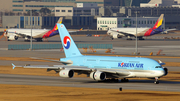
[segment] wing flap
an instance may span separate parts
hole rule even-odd
[[[97,70],[102,72],[114,74],[124,76],[130,75],[130,72],[128,71],[118,70],[104,69],[101,69]]]
[[[30,65],[20,66],[16,66],[13,64],[12,63],[13,69],[16,67],[31,68],[36,68],[45,69],[54,70],[69,69],[76,71],[83,71],[87,73],[87,72],[91,73],[89,72],[94,72],[99,71],[110,74],[118,75],[125,76],[130,75],[130,72],[129,71],[117,70],[105,69],[101,69],[89,68],[85,66],[76,66],[62,65],[57,65],[51,66],[45,65],[41,66],[43,65]]]
[[[24,38],[26,37],[31,38],[31,36],[21,33],[14,33]]]
[[[130,33],[126,33],[124,32],[111,29],[111,31],[117,32],[123,34],[125,36],[134,36],[134,35]]]

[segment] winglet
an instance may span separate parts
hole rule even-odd
[[[16,67],[12,62],[13,69]]]
[[[62,24],[63,18],[64,17],[60,17],[57,23]]]
[[[165,63],[164,63],[160,60],[158,60],[159,64],[161,65],[165,65]]]

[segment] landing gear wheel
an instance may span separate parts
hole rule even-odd
[[[158,84],[159,84],[158,77],[155,77],[155,82],[153,83]]]
[[[114,82],[119,82],[119,80],[117,79],[115,79]]]
[[[129,80],[125,78],[120,80],[122,81],[120,82],[129,82]]]
[[[42,39],[38,39],[35,41],[39,42],[42,42]]]
[[[139,40],[146,40],[143,38],[139,38]]]
[[[30,42],[30,40],[23,40],[26,42]]]
[[[132,40],[132,38],[127,38],[127,40]]]
[[[119,82],[119,80],[114,78],[110,79],[110,82]]]
[[[119,80],[117,79],[112,78],[114,79],[106,79],[102,82],[119,82]],[[101,82],[101,81],[100,80],[100,82]]]
[[[153,83],[158,84],[159,84],[159,81],[156,81]]]

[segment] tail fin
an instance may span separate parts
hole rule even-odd
[[[60,36],[63,48],[64,48],[65,56],[68,57],[82,56],[82,55],[78,49],[76,45],[71,37],[69,33],[64,25],[65,24],[57,24],[58,29]]]
[[[14,70],[16,66],[12,63],[13,68]]]
[[[60,17],[53,29],[54,31],[57,30],[58,30],[57,24],[61,24],[63,19],[63,17]]]
[[[153,28],[154,29],[158,29],[162,27],[162,25],[164,14],[161,14],[161,15],[155,24]]]
[[[161,14],[161,15],[157,21],[154,26],[145,32],[144,36],[150,36],[156,34],[157,34],[163,31],[162,27],[161,29],[162,25],[164,14]]]
[[[82,28],[80,29],[78,30],[80,31],[84,29]]]
[[[55,25],[53,29],[45,33],[42,38],[46,38],[51,37],[55,35],[60,34],[58,33],[58,29],[57,25],[58,23],[61,24],[63,19],[63,17],[60,17],[56,24]]]

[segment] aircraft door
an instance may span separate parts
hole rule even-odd
[[[108,66],[105,68],[110,69],[111,68],[110,65],[106,65]]]
[[[149,66],[147,68],[148,70],[152,70],[153,67]]]
[[[83,63],[86,63],[87,59],[85,58],[84,57]]]

